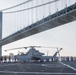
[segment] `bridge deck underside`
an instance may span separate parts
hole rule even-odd
[[[65,24],[76,20],[76,9],[69,12],[67,12],[64,14],[56,16],[58,15],[55,16],[57,17],[50,19],[50,16],[47,17],[42,20],[43,22],[38,25],[33,25],[33,24],[30,26],[25,28],[20,31],[19,31],[14,34],[7,37],[0,41],[0,46],[10,43],[23,38],[26,37],[33,35],[46,30],[59,26],[64,25]],[[57,14],[60,12],[55,13]],[[39,23],[38,21],[37,23]],[[46,22],[46,20],[47,20],[47,21]]]

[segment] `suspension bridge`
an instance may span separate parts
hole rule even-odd
[[[17,5],[12,6],[8,8],[2,9],[0,11],[1,11],[0,14],[0,47],[7,44],[21,39],[27,37],[41,32],[46,30],[51,29],[55,27],[60,26],[65,24],[76,20],[76,0],[70,1],[72,0],[65,0],[67,1],[63,0],[27,0],[27,1],[25,0],[25,2],[23,2]],[[0,53],[1,56],[2,49],[3,48],[1,48]]]

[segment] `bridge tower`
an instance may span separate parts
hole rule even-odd
[[[2,38],[2,12],[0,10],[0,41]],[[2,46],[0,46],[0,57],[2,54]]]

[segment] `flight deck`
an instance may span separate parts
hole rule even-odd
[[[39,62],[29,63],[31,62],[25,63],[13,63],[15,62],[11,63],[0,63],[0,75],[76,75],[76,61],[71,61],[67,62],[69,61],[63,62],[57,61],[59,62]]]

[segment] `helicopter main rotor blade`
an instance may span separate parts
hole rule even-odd
[[[9,49],[5,50],[5,51],[9,50],[13,50],[25,48],[25,49],[30,48],[32,48],[36,47],[40,48],[42,46],[29,46],[25,47],[21,47]]]
[[[5,50],[5,51],[9,50],[13,50],[25,48],[25,49],[30,48],[35,48],[33,47],[40,48],[53,48],[62,50],[63,48],[56,47],[52,47],[40,46],[28,46],[26,47],[21,47],[9,49]]]
[[[26,48],[24,49],[31,48],[37,47],[40,48],[42,46],[29,46],[25,47],[21,47],[9,49],[8,49],[4,51],[11,50],[19,49]]]
[[[60,47],[51,47],[41,46],[41,48],[56,48],[54,49],[58,48],[61,49]]]
[[[5,50],[5,51],[10,50],[22,49],[23,48],[27,49],[27,47],[17,47],[19,48],[14,48]]]

